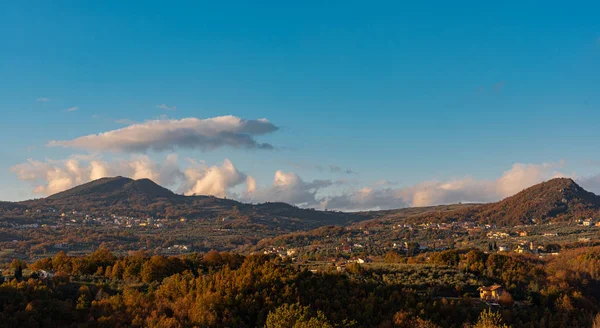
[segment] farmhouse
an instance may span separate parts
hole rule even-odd
[[[480,293],[480,297],[482,301],[493,303],[498,303],[498,302],[500,298],[505,292],[502,286],[496,284],[488,287],[483,286],[479,288],[478,289]]]

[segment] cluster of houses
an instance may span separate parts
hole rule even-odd
[[[121,216],[114,214],[86,214],[75,210],[71,211],[59,212],[55,209],[49,207],[48,209],[26,210],[24,212],[38,217],[37,221],[33,223],[4,222],[0,223],[0,226],[4,226],[19,229],[53,228],[57,229],[68,226],[77,226],[81,225],[96,226],[112,226],[122,228],[147,227],[162,228],[166,219],[156,219],[152,217],[141,217]],[[55,224],[42,223],[44,222],[39,215],[49,213],[51,217],[59,218]]]
[[[488,230],[496,227],[496,225],[486,224],[480,224],[470,221],[464,221],[462,222],[452,222],[448,223],[444,222],[440,223],[430,222],[426,222],[414,225],[412,224],[400,224],[392,225],[392,229],[400,229],[405,228],[411,230],[418,229],[441,230],[451,230],[460,229],[469,231],[474,230],[480,231],[481,230]]]
[[[545,256],[550,255],[554,256],[559,255],[559,251],[546,249],[543,246],[539,245],[536,246],[534,242],[530,241],[529,243],[525,242],[520,243],[517,247],[516,252],[522,254],[531,254],[536,255],[540,257],[544,257]]]
[[[55,213],[57,212],[56,209],[52,208],[46,208],[42,209],[37,209],[33,210],[27,209],[25,210],[25,214],[31,214],[36,213],[34,214],[51,213]]]
[[[510,236],[510,234],[505,232],[497,231],[491,231],[487,233],[487,237],[491,239],[502,239],[509,238]]]
[[[12,223],[8,223],[7,225],[13,228],[21,230],[30,229],[35,229],[40,227],[41,226],[40,223],[32,223],[22,224]]]
[[[525,237],[529,236],[529,232],[525,231],[516,231],[508,233],[509,232],[497,231],[490,231],[485,235],[490,239],[505,239],[513,237]],[[541,235],[544,237],[555,237],[559,236],[559,234],[555,232],[546,232]]]
[[[112,226],[121,228],[144,227],[151,227],[160,228],[164,226],[163,221],[166,219],[156,219],[152,217],[146,217],[142,218],[126,216],[119,216],[115,214],[97,215],[92,215],[80,213],[74,211],[68,214],[66,213],[61,213],[61,218],[60,222],[65,226],[76,225],[82,224],[83,225],[91,225]]]
[[[159,250],[160,254],[167,255],[172,255],[183,254],[188,253],[192,251],[192,246],[190,245],[186,245],[177,244],[164,248],[163,248]]]
[[[294,259],[298,254],[298,249],[296,248],[276,247],[270,247],[272,248],[265,249],[262,254],[275,254],[282,258],[290,258]]]
[[[591,227],[593,226],[600,227],[600,220],[593,218],[587,218],[585,219],[581,219],[575,220],[575,223],[582,226],[587,227]]]
[[[155,219],[152,217],[143,218],[127,217],[120,217],[112,214],[113,223],[118,226],[123,226],[129,228],[136,226],[145,227],[151,227],[162,228],[163,224],[160,219]]]

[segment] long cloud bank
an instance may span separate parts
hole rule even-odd
[[[347,192],[335,193],[329,188],[338,185],[344,185],[344,181],[320,180],[306,181],[293,172],[276,171],[272,181],[261,187],[253,176],[239,170],[228,158],[218,165],[209,165],[203,162],[186,158],[183,168],[177,155],[172,154],[165,157],[162,161],[156,162],[144,155],[133,155],[126,159],[107,161],[91,156],[74,156],[64,160],[28,161],[10,168],[18,178],[32,183],[34,193],[42,195],[52,194],[101,177],[121,175],[136,179],[149,178],[180,193],[188,195],[214,195],[220,197],[230,197],[246,202],[280,201],[304,207],[352,211],[362,210],[398,208],[412,206],[424,206],[463,202],[489,202],[496,201],[514,194],[534,184],[556,177],[572,177],[585,188],[594,192],[600,191],[600,176],[580,178],[561,172],[562,166],[558,164],[515,164],[496,179],[485,180],[468,177],[443,181],[428,181],[411,186],[394,188],[387,184],[376,183],[370,186],[354,187],[345,185]]]
[[[365,187],[356,191],[336,196],[328,197],[322,202],[322,206],[331,209],[359,210],[372,209],[385,209],[412,206],[424,206],[465,202],[493,202],[512,195],[530,186],[555,177],[562,177],[569,176],[558,171],[562,165],[547,163],[539,165],[533,164],[523,164],[517,163],[495,180],[480,180],[468,177],[446,181],[427,181],[412,186],[399,188],[379,188]]]
[[[110,151],[115,152],[141,153],[150,150],[158,151],[173,150],[179,148],[209,150],[227,146],[235,148],[256,149],[274,149],[274,145],[257,142],[256,137],[271,133],[280,129],[266,119],[248,120],[229,115],[204,119],[193,118],[153,120],[102,133],[89,135],[70,140],[50,141],[47,146],[57,147],[56,146],[88,150],[94,152]]]

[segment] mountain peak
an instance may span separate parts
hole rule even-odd
[[[562,177],[557,177],[541,183],[543,184],[554,185],[558,187],[572,187],[581,188],[572,178]]]
[[[166,197],[170,197],[175,195],[172,191],[160,186],[149,179],[143,179],[135,180],[126,177],[119,176],[111,177],[101,178],[50,196],[46,199],[53,200],[57,200],[76,197],[89,197],[112,198],[120,196],[123,197],[132,195],[149,198]]]
[[[60,211],[76,211],[103,215],[109,213],[137,217],[149,216],[164,218],[178,218],[183,217],[191,219],[200,218],[212,219],[236,212],[239,218],[250,224],[271,224],[279,229],[282,223],[289,229],[303,229],[332,224],[343,224],[347,222],[365,220],[366,216],[347,213],[328,212],[303,209],[284,203],[269,203],[261,205],[244,204],[234,200],[208,196],[190,196],[178,195],[148,179],[141,179],[135,180],[119,176],[95,180],[45,198],[22,202],[19,206],[26,206],[33,209],[52,207]],[[9,210],[16,206],[11,203],[5,206],[0,202],[0,209],[5,208]]]
[[[582,188],[572,178],[554,178],[528,188],[499,202],[486,205],[484,210],[480,214],[480,218],[484,218],[491,219],[495,222],[502,221],[507,224],[520,223],[542,222],[552,218],[563,217],[574,215],[590,215],[595,212],[600,204],[600,197]]]

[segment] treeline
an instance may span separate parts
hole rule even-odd
[[[314,273],[294,266],[277,257],[261,255],[244,256],[214,251],[180,257],[150,256],[140,251],[123,257],[115,257],[108,249],[101,248],[86,257],[70,257],[63,253],[28,265],[21,261],[14,261],[6,281],[0,287],[0,325],[8,327],[305,327],[463,327],[501,327],[506,324],[516,327],[591,327],[593,319],[598,311],[600,267],[600,248],[577,249],[547,261],[529,257],[454,250],[419,256],[411,261],[417,264],[365,266],[353,264],[345,274],[333,271]],[[480,282],[502,284],[513,296],[515,302],[491,311],[472,294]],[[423,289],[415,281],[407,282],[398,271],[404,268],[414,271],[411,279],[421,276],[436,288]],[[434,294],[436,289],[455,290],[456,296],[441,296]],[[454,271],[460,279],[431,279]],[[427,270],[420,272],[420,262],[426,262]]]

